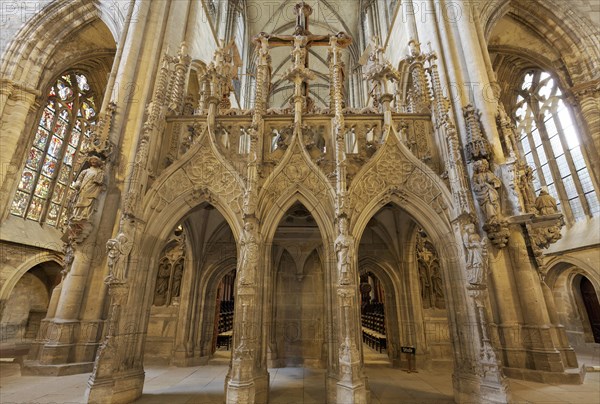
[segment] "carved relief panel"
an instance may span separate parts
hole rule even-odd
[[[435,172],[439,174],[443,171],[437,150],[436,143],[434,137],[434,132],[428,116],[426,119],[406,119],[405,117],[395,116],[393,123],[395,133],[399,136],[399,140],[408,147],[408,148],[417,158],[425,163]]]

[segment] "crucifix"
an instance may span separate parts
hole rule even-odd
[[[336,46],[343,48],[347,47],[352,41],[348,35],[342,32],[331,35],[314,35],[309,30],[309,17],[312,13],[312,8],[303,1],[295,5],[294,10],[296,17],[296,26],[292,35],[269,35],[261,32],[254,40],[257,44],[261,38],[267,38],[270,47],[292,46],[292,65],[286,73],[286,78],[295,84],[294,102],[295,106],[295,113],[298,119],[302,109],[310,109],[311,100],[308,95],[308,81],[314,79],[314,73],[308,68],[308,52],[311,46],[329,46],[332,37],[337,37]]]

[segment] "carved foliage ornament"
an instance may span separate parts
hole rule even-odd
[[[402,190],[403,196],[413,195],[422,201],[424,205],[433,207],[438,214],[447,215],[447,205],[442,194],[440,187],[433,179],[433,175],[425,171],[423,167],[418,166],[407,158],[401,150],[396,142],[387,141],[377,156],[375,161],[366,165],[353,182],[351,186],[351,191],[354,196],[352,210],[360,214],[373,197],[385,190]],[[394,137],[389,135],[388,139]]]
[[[193,195],[200,196],[209,194],[218,195],[236,212],[241,212],[242,195],[242,187],[238,176],[234,174],[233,169],[226,166],[215,157],[210,146],[203,141],[194,155],[186,164],[170,174],[168,178],[159,185],[155,192],[150,194],[149,206],[158,212],[162,210],[180,195],[192,193]]]

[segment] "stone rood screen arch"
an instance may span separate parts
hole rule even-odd
[[[99,351],[87,393],[90,400],[132,401],[141,395],[143,384],[143,348],[159,265],[157,248],[166,241],[169,231],[187,214],[206,201],[223,215],[237,244],[236,283],[232,343],[232,358],[225,382],[225,402],[232,403],[268,402],[268,341],[269,297],[273,294],[274,283],[270,276],[273,241],[284,214],[296,203],[303,204],[319,227],[321,245],[313,246],[321,264],[309,269],[323,278],[327,349],[325,385],[329,402],[366,402],[369,393],[363,363],[359,299],[358,246],[367,221],[385,204],[392,201],[409,213],[425,230],[439,250],[447,306],[451,316],[455,361],[456,394],[473,401],[473,394],[482,394],[479,357],[483,329],[475,306],[467,295],[461,220],[453,195],[426,158],[417,158],[406,144],[409,137],[427,138],[430,151],[422,156],[442,155],[437,151],[430,114],[401,114],[392,110],[389,82],[399,79],[393,67],[385,60],[381,46],[374,46],[368,59],[369,82],[380,96],[377,103],[363,111],[344,107],[344,66],[340,55],[351,39],[343,33],[314,36],[308,30],[309,7],[303,2],[296,7],[298,22],[293,35],[260,34],[253,40],[257,47],[256,95],[253,110],[236,110],[226,103],[237,75],[230,44],[219,48],[199,79],[200,97],[195,113],[148,114],[123,200],[121,225],[110,245],[121,245],[123,252],[110,262],[109,273],[120,272],[108,280],[111,303],[108,331]],[[295,85],[294,110],[269,111],[267,103],[271,76],[270,47],[292,45],[292,64],[286,76]],[[327,46],[329,54],[330,108],[325,115],[309,109],[305,84],[311,77],[306,54],[309,46]],[[182,71],[190,72],[185,43],[176,58],[165,54],[150,107],[178,103],[185,81]],[[355,147],[346,151],[345,140],[352,133]],[[501,398],[494,401],[506,401],[497,385],[488,382]],[[487,378],[492,378],[495,362],[491,360]],[[166,96],[162,90],[173,87],[173,93]],[[174,73],[167,62],[176,60]],[[171,74],[178,79],[167,85]],[[300,270],[292,275],[302,280]],[[294,260],[293,252],[285,260]],[[474,331],[467,324],[479,326]]]

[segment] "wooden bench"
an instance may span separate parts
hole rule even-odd
[[[228,350],[230,350],[232,342],[232,330],[230,330],[218,334],[217,337],[217,348],[224,346]]]
[[[363,342],[372,348],[377,350],[381,353],[383,349],[387,349],[387,341],[385,335],[373,330],[366,327],[362,327],[363,335]]]

